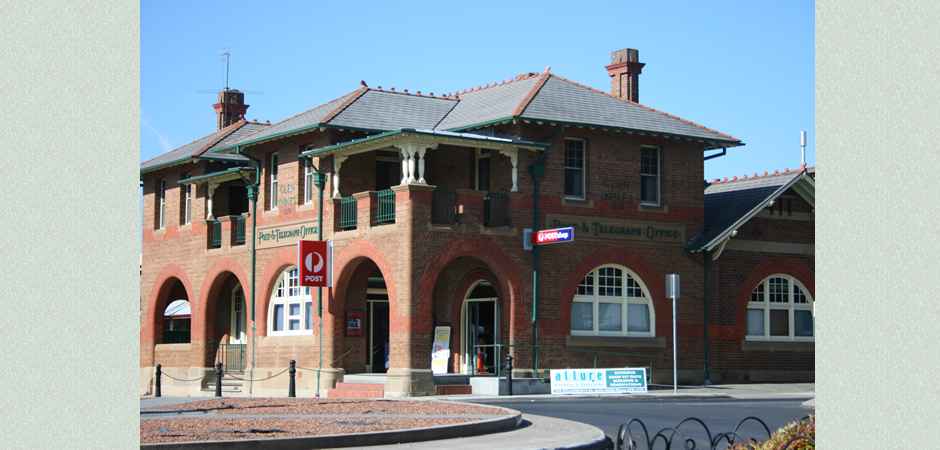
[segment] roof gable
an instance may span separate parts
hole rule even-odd
[[[227,127],[195,140],[182,146],[141,163],[140,168],[142,174],[181,163],[210,151],[215,151],[220,148],[227,146],[226,142],[230,142],[255,133],[268,127],[268,125],[255,122],[249,122],[243,119],[232,124]]]

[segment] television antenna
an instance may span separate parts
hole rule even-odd
[[[231,52],[226,48],[221,54],[221,59],[224,64],[224,90],[230,90],[230,74]],[[217,94],[219,90],[209,89],[201,89],[196,92],[203,94]],[[263,92],[259,91],[243,90],[239,90],[245,94],[258,95],[263,95]]]

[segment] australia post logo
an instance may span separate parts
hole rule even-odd
[[[332,248],[329,241],[312,241],[302,240],[298,242],[298,257],[299,281],[301,286],[322,287],[331,287],[332,276]]]
[[[573,227],[564,227],[566,228],[561,228],[538,230],[533,237],[533,243],[536,245],[543,245],[556,243],[573,241],[574,235],[574,231]]]

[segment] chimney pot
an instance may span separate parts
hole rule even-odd
[[[639,61],[639,54],[637,49],[625,48],[611,52],[611,63],[606,68],[611,79],[611,95],[623,99],[635,102],[639,102],[639,76],[645,64]]]

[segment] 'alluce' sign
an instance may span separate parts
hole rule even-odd
[[[573,241],[574,235],[574,231],[573,227],[566,227],[564,228],[560,228],[540,230],[536,232],[533,238],[533,243],[536,245],[543,245],[556,243]]]

